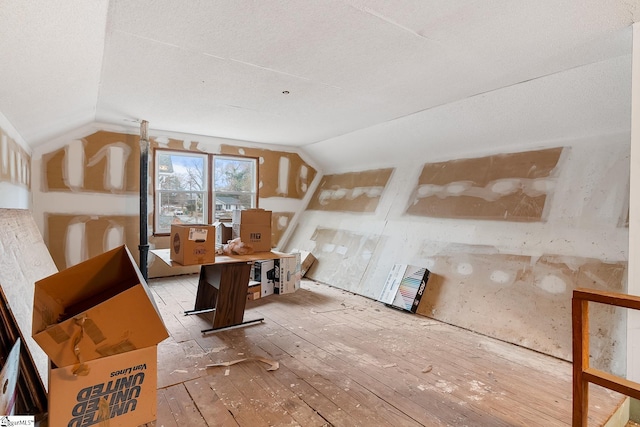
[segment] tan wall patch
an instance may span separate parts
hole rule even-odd
[[[126,244],[136,259],[139,240],[139,217],[135,215],[128,216],[90,215],[76,215],[45,213],[47,246],[57,267],[61,270],[98,255],[119,245]]]
[[[545,256],[538,258],[494,253],[456,253],[428,257],[429,268],[433,273],[418,309],[418,313],[562,358],[570,361],[572,350],[571,327],[571,299],[573,290],[580,287],[618,292],[623,292],[627,264],[621,262],[605,263],[599,260],[575,257],[559,257]],[[611,368],[614,359],[613,350],[619,343],[616,337],[619,321],[618,314],[597,309],[592,312],[592,322],[600,332],[592,338],[595,359],[594,366]],[[468,247],[468,251],[478,252],[477,247]]]
[[[308,210],[316,210],[351,212],[375,212],[381,197],[392,174],[394,168],[382,169],[324,176],[321,181],[309,204]]]
[[[172,150],[185,151],[201,152],[203,151],[198,149],[198,143],[195,141],[190,141],[188,149],[185,149],[184,145],[184,141],[170,138],[161,140],[166,142],[159,143],[159,138],[150,138],[150,148],[164,148]]]
[[[406,212],[412,215],[446,218],[488,219],[514,221],[541,221],[547,195],[555,188],[555,179],[553,173],[562,152],[562,147],[528,152],[497,155],[472,159],[464,159],[425,164],[417,185],[410,199],[410,204]]]
[[[43,155],[43,163],[44,191],[64,191],[121,194],[139,192],[139,136],[101,131],[79,140],[72,141],[63,148]]]
[[[31,187],[31,157],[18,143],[8,136],[4,130],[0,129],[0,181],[20,185],[30,189]]]
[[[221,154],[240,155],[259,158],[260,198],[283,197],[301,199],[305,196],[311,183],[315,177],[317,171],[301,159],[299,154],[293,153],[227,145],[221,145]]]

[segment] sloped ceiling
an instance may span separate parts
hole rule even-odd
[[[438,119],[438,111],[449,111],[462,101],[503,88],[508,106],[512,86],[599,63],[616,64],[621,68],[629,68],[630,60],[613,60],[631,55],[631,24],[640,18],[640,0],[548,0],[526,1],[502,0],[307,0],[29,0],[4,0],[0,1],[0,110],[32,148],[54,137],[93,121],[132,127],[140,119],[149,121],[151,129],[206,135],[291,146],[316,146],[324,140],[336,141],[335,146],[349,143],[348,135],[364,135],[389,123],[400,126],[409,118],[426,112]],[[510,118],[509,128],[528,130],[527,120],[541,112],[531,111]],[[600,70],[613,87],[622,74],[616,66]],[[627,102],[627,89],[611,92],[611,104]],[[575,81],[579,93],[593,87]]]

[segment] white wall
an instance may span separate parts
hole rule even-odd
[[[326,255],[335,265],[325,271],[319,263],[311,277],[372,298],[378,298],[393,264],[404,263],[436,268],[441,280],[437,294],[425,295],[434,308],[427,315],[569,360],[571,356],[571,323],[570,302],[572,289],[579,286],[619,291],[625,291],[629,233],[625,223],[629,200],[629,146],[631,115],[631,54],[519,84],[305,147],[324,169],[325,175],[390,167],[396,168],[374,214],[306,210],[288,247],[313,251],[317,258]],[[551,193],[547,196],[543,221],[523,222],[418,217],[404,214],[424,164],[505,153],[531,151],[551,147],[564,147]],[[593,323],[601,322],[606,339],[595,338],[595,366],[619,373],[626,372],[626,318],[624,312],[594,314]],[[501,288],[458,269],[471,257],[495,263],[504,260],[502,271],[508,273],[515,267],[528,270],[526,277]],[[360,237],[365,250],[352,255],[346,247],[316,246],[317,228],[335,229],[357,241]],[[548,292],[543,281],[560,276],[544,276],[535,272],[540,260],[551,259],[570,273],[557,282],[563,286],[561,293]],[[615,280],[596,275],[589,268],[612,269],[620,273]],[[525,257],[531,265],[513,264],[511,259]],[[342,259],[327,252],[337,250],[345,254]],[[611,98],[624,100],[619,104],[611,104]],[[476,146],[493,148],[480,150]]]

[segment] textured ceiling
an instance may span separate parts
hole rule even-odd
[[[314,0],[136,0],[0,0],[0,111],[32,147],[93,121],[132,127],[134,120],[148,120],[152,129],[214,136],[283,145],[305,146],[327,140],[348,143],[347,134],[366,135],[390,122],[399,127],[417,114],[427,114],[444,134],[451,125],[438,122],[438,114],[457,108],[464,99],[476,100],[467,106],[483,107],[479,95],[504,88],[499,101],[507,105],[523,93],[508,88],[533,80],[597,63],[618,63],[612,59],[631,55],[631,32],[628,27],[640,17],[640,0],[485,0]],[[526,129],[526,115],[513,115],[508,129]],[[575,81],[577,90],[598,90],[599,86]],[[619,71],[604,69],[613,79],[621,77]],[[540,111],[527,112],[528,116],[544,114]],[[628,67],[628,61],[620,61],[620,67]],[[582,121],[591,113],[579,115]]]

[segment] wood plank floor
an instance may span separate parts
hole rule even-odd
[[[158,346],[158,419],[148,427],[197,426],[395,426],[571,426],[571,364],[424,317],[395,310],[375,301],[332,287],[308,281],[294,294],[270,296],[256,301],[248,301],[245,320],[264,317],[266,321],[251,326],[202,335],[200,330],[211,326],[206,316],[184,316],[182,312],[193,308],[198,275],[149,280],[149,284],[171,335]],[[590,396],[589,426],[602,426],[622,402],[623,396],[592,385]],[[268,371],[269,365],[253,358],[265,358],[279,362],[278,370]],[[249,360],[229,366],[209,367],[205,365],[248,358]]]

